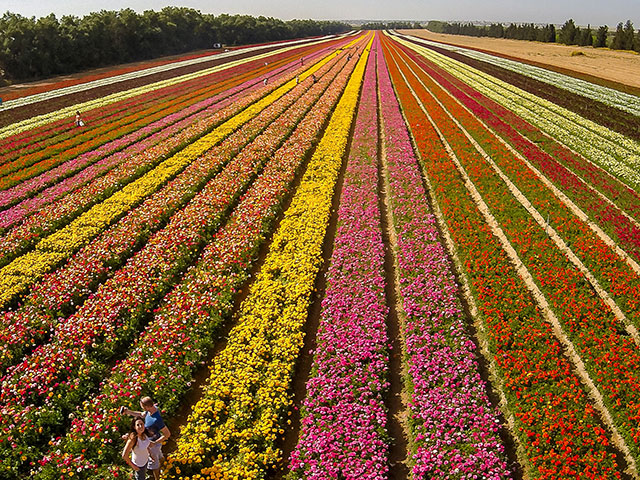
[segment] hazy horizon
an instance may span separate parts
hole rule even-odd
[[[640,3],[636,0],[612,0],[608,2],[569,0],[559,2],[555,0],[520,1],[508,0],[484,0],[480,2],[473,0],[437,0],[431,1],[403,0],[382,4],[371,5],[362,0],[341,1],[337,0],[309,3],[293,1],[268,2],[263,0],[219,0],[214,5],[205,0],[185,0],[175,4],[169,1],[142,0],[4,0],[2,14],[7,11],[29,17],[41,17],[53,13],[58,17],[65,15],[83,16],[91,12],[103,10],[118,10],[130,8],[138,12],[146,10],[159,10],[168,5],[189,7],[211,14],[237,14],[260,15],[288,20],[295,18],[310,18],[318,20],[399,20],[422,21],[433,20],[456,21],[517,22],[550,23],[561,24],[571,17],[579,25],[607,25],[612,27],[630,18],[636,29],[640,27]]]

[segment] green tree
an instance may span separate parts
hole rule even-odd
[[[616,31],[611,45],[611,49],[620,50],[625,48],[625,34],[623,24],[620,22],[617,26]]]
[[[597,32],[595,41],[594,46],[600,48],[606,47],[607,45],[608,26],[604,25],[605,26],[600,26]]]
[[[622,49],[629,50],[635,50],[635,32],[632,21],[628,19],[625,24],[624,31],[624,48]]]
[[[588,25],[587,28],[581,31],[579,44],[582,46],[592,46],[593,44],[593,36],[592,31],[590,25]]]
[[[559,42],[568,45],[572,45],[577,44],[577,35],[579,35],[579,30],[574,23],[573,19],[568,19],[562,27],[559,33]]]

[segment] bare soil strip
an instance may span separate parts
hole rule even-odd
[[[397,260],[395,253],[397,246],[397,238],[391,217],[388,199],[389,186],[387,171],[385,138],[381,123],[380,110],[380,95],[378,90],[378,170],[379,174],[378,185],[379,208],[382,230],[382,236],[385,247],[385,260],[384,264],[385,278],[385,296],[389,312],[387,320],[387,331],[391,343],[389,353],[389,379],[390,387],[385,402],[388,409],[388,431],[392,439],[389,449],[389,480],[401,480],[409,478],[409,461],[408,457],[409,445],[408,410],[407,406],[410,398],[405,383],[408,376],[408,368],[403,359],[406,358],[405,344],[401,328],[407,316],[403,312],[399,284]]]

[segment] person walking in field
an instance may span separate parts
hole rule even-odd
[[[150,397],[146,396],[141,398],[140,403],[142,411],[134,411],[122,406],[120,409],[120,413],[132,416],[139,416],[143,418],[145,427],[150,433],[150,449],[152,456],[149,461],[147,467],[153,474],[155,480],[159,480],[160,474],[161,461],[164,457],[162,450],[163,443],[169,438],[171,434],[163,419],[159,410]]]
[[[76,127],[82,127],[85,125],[84,122],[81,117],[79,111],[76,111],[75,119],[75,123]]]
[[[146,480],[147,465],[155,458],[151,450],[151,440],[147,433],[144,420],[141,416],[137,416],[132,419],[130,431],[126,436],[126,443],[122,453],[122,456],[125,461],[134,471],[134,480]]]

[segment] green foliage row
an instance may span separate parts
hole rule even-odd
[[[210,48],[216,43],[227,45],[242,45],[345,32],[352,29],[347,23],[329,21],[299,20],[284,21],[269,17],[254,17],[246,15],[224,15],[215,16],[185,7],[166,7],[159,11],[149,11],[139,14],[130,9],[95,12],[83,17],[65,16],[59,19],[53,14],[37,19],[6,12],[0,19],[0,69],[4,71],[4,78],[11,81],[26,80],[76,72],[91,68],[142,60]]]
[[[537,26],[532,23],[517,25],[513,23],[506,27],[500,23],[496,23],[486,26],[478,26],[471,23],[432,21],[428,22],[427,29],[436,33],[446,33],[482,37],[482,36],[546,42],[556,42],[568,45],[576,45],[600,47],[607,47],[619,50],[633,50],[640,51],[640,29],[636,34],[632,23],[629,19],[623,26],[623,22],[618,24],[615,34],[610,35],[608,25],[601,26],[594,33],[590,25],[582,29],[575,25],[574,19],[568,19],[557,32],[554,25]]]

